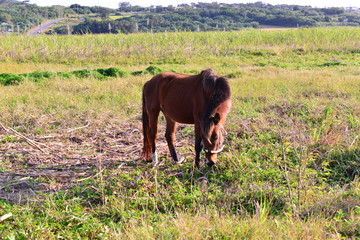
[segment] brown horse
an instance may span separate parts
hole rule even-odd
[[[142,160],[153,161],[155,165],[158,163],[156,149],[157,127],[159,112],[162,111],[166,120],[166,131],[165,135],[171,155],[175,162],[179,162],[174,146],[175,131],[178,123],[191,124],[195,124],[195,151],[196,153],[195,164],[199,169],[200,165],[200,153],[203,148],[206,156],[206,163],[210,166],[214,165],[217,160],[217,153],[222,151],[225,131],[223,126],[225,122],[231,106],[230,94],[230,88],[226,79],[222,77],[217,77],[212,69],[207,69],[196,75],[188,75],[170,72],[164,72],[155,76],[144,85],[142,102],[143,106],[143,112],[142,114],[144,142],[142,156]]]

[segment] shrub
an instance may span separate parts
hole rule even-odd
[[[105,77],[104,75],[97,71],[85,69],[81,70],[77,70],[70,73],[74,74],[76,77],[81,78],[86,78],[93,77],[99,79],[104,79]]]
[[[128,73],[124,71],[117,68],[111,67],[113,68],[103,69],[97,69],[96,71],[103,75],[107,77],[122,77],[127,75]]]
[[[87,69],[82,69],[84,70],[76,70],[71,73],[74,74],[76,77],[81,78],[86,78],[91,76],[91,71]]]
[[[158,74],[164,71],[164,70],[158,67],[154,66],[150,66],[145,70],[148,72],[154,75]]]
[[[35,82],[39,82],[45,79],[49,78],[54,75],[54,72],[48,71],[44,72],[40,72],[36,71],[37,72],[29,73],[30,74],[25,74],[26,77],[31,81]]]
[[[17,85],[22,82],[24,81],[24,79],[23,77],[16,74],[8,73],[3,73],[1,74],[0,75],[0,84],[5,85],[3,86],[13,85]]]
[[[72,74],[71,72],[58,72],[56,73],[58,77],[59,76],[60,76],[64,78],[69,78],[73,75]]]

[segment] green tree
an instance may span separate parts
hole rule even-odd
[[[104,8],[103,7],[99,8],[99,14],[102,20],[104,20],[108,19],[111,12],[112,11],[108,8]]]

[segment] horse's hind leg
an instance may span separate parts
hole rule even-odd
[[[174,145],[175,135],[177,124],[176,122],[167,117],[166,118],[166,130],[165,137],[168,144],[168,146],[170,153],[172,157],[175,162],[178,162],[178,159],[176,151]]]
[[[155,167],[158,163],[158,160],[156,150],[156,145],[157,131],[158,117],[160,110],[153,110],[150,115],[149,117],[150,135],[150,139],[152,151],[152,160]]]

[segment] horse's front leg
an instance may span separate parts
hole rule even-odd
[[[196,152],[195,161],[195,166],[198,168],[200,168],[200,155],[202,148],[202,141],[200,131],[200,127],[196,125],[195,126],[195,154]]]

